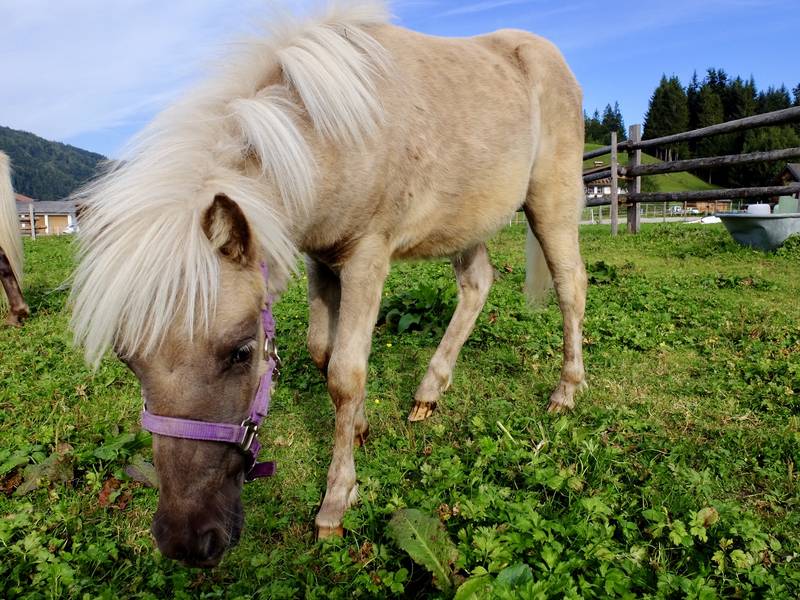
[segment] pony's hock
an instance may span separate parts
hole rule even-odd
[[[164,553],[203,567],[215,564],[242,528],[240,492],[251,461],[243,451],[255,432],[247,420],[253,398],[274,361],[260,351],[271,336],[263,327],[261,310],[268,297],[283,289],[300,252],[307,256],[309,314],[308,347],[313,360],[326,374],[328,390],[336,410],[334,441],[325,494],[316,521],[318,536],[342,534],[342,518],[357,494],[353,448],[368,432],[365,398],[367,363],[384,282],[393,260],[450,256],[458,283],[459,303],[417,391],[411,420],[427,419],[451,380],[456,360],[488,296],[493,274],[485,242],[522,205],[529,223],[527,293],[543,297],[552,274],[564,319],[564,362],[550,407],[572,407],[576,390],[584,383],[581,336],[586,279],[577,241],[582,200],[583,120],[580,89],[559,52],[547,41],[522,31],[503,31],[468,39],[445,39],[426,36],[387,24],[386,11],[377,2],[352,2],[282,34],[270,43],[251,42],[226,61],[224,71],[156,119],[133,151],[82,193],[81,260],[74,278],[72,324],[90,362],[96,363],[112,346],[136,374],[147,402],[147,413],[213,434],[214,440],[155,431],[153,459],[162,486],[153,530]],[[237,438],[216,439],[219,425],[234,428]],[[266,287],[258,265],[267,263],[271,277]]]

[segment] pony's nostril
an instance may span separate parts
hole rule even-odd
[[[219,558],[225,550],[225,544],[223,531],[217,527],[211,527],[199,533],[198,540],[198,559],[201,561],[210,561]]]

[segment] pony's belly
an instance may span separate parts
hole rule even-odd
[[[426,230],[408,231],[403,235],[396,238],[392,252],[392,260],[417,260],[457,255],[470,248],[485,241],[508,223],[513,216],[516,206],[495,215],[487,220],[485,213],[480,220],[476,219],[445,220],[436,227]]]

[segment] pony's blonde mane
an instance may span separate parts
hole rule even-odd
[[[206,328],[217,306],[220,260],[201,228],[202,215],[217,194],[226,194],[242,208],[261,251],[274,269],[287,273],[295,269],[297,251],[287,234],[285,220],[309,214],[314,205],[315,163],[306,136],[317,134],[338,144],[359,144],[376,130],[382,117],[374,80],[387,69],[386,52],[362,27],[387,21],[385,5],[380,1],[358,0],[331,7],[319,18],[299,23],[286,15],[271,26],[268,38],[244,42],[224,63],[213,78],[157,117],[103,176],[75,196],[81,204],[79,265],[74,275],[72,326],[78,343],[84,345],[87,360],[96,365],[111,346],[125,354],[152,352],[174,324],[182,325],[189,335]],[[253,158],[260,167],[260,174],[244,168]]]
[[[12,186],[10,160],[6,154],[0,151],[0,245],[8,259],[12,270],[18,282],[22,286],[23,264],[23,252],[19,226],[19,219],[17,214],[15,197]],[[0,293],[0,308],[5,307],[6,299],[4,293]]]

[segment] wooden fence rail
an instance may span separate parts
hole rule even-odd
[[[669,192],[649,193],[629,194],[627,198],[629,203],[644,203],[673,201],[678,202],[701,200],[715,200],[735,198],[753,198],[779,196],[779,195],[800,193],[800,182],[783,186],[772,186],[745,188],[721,189],[686,192]]]
[[[654,139],[646,140],[635,143],[629,140],[618,144],[618,151],[627,151],[633,149],[645,149],[650,147],[667,145],[680,142],[703,138],[715,135],[765,126],[779,125],[800,120],[800,107],[792,107],[785,109],[743,118],[694,130]],[[612,147],[608,145],[588,152],[583,155],[584,160],[599,157],[610,153]]]
[[[666,193],[641,193],[641,176],[680,172],[692,169],[717,167],[788,159],[800,156],[800,148],[790,148],[742,154],[663,162],[644,165],[641,159],[642,149],[656,147],[738,131],[793,122],[800,122],[800,107],[794,107],[649,140],[641,140],[641,125],[632,125],[629,130],[629,140],[617,144],[617,133],[612,131],[612,144],[587,152],[583,155],[584,161],[611,153],[611,162],[609,169],[585,175],[584,183],[612,177],[612,197],[587,200],[586,207],[611,205],[611,217],[612,235],[617,235],[618,193],[618,176],[629,177],[628,190],[625,200],[628,206],[627,216],[629,233],[637,233],[640,227],[640,212],[637,205],[644,203],[766,197],[800,193],[800,183],[781,186],[773,186]],[[618,151],[628,152],[627,166],[619,165]]]
[[[700,168],[707,168],[779,160],[800,157],[800,148],[790,148],[778,150],[757,152],[745,154],[700,158],[642,165],[634,169],[629,169],[620,166],[620,175],[629,177],[638,176],[646,176],[665,173],[685,171]]]

